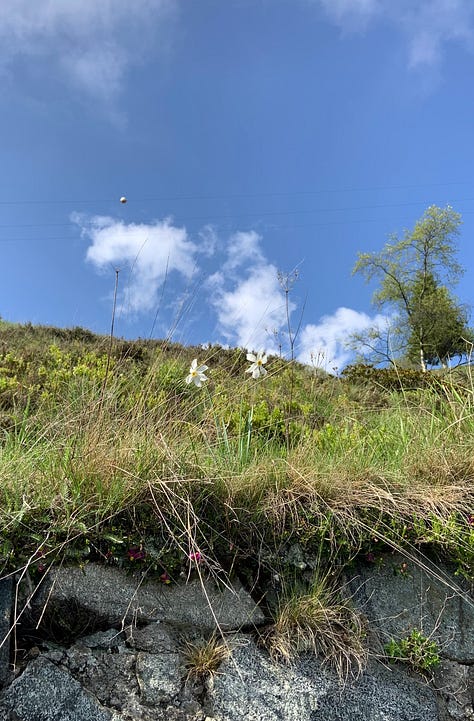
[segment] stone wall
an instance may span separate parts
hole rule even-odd
[[[16,623],[17,666],[13,671],[13,633],[0,648],[0,721],[229,721],[440,721],[474,719],[474,607],[472,596],[446,568],[388,553],[380,565],[361,565],[346,578],[353,604],[367,617],[367,642],[371,651],[368,666],[362,676],[342,686],[334,672],[313,655],[303,654],[290,665],[274,663],[259,642],[260,633],[269,620],[238,581],[217,586],[211,579],[191,578],[170,586],[113,568],[92,563],[80,568],[60,568],[48,574]],[[436,640],[442,663],[432,678],[422,676],[399,664],[389,664],[382,651],[388,639],[405,637],[414,627]],[[12,579],[0,581],[0,641],[7,636],[12,622]],[[198,673],[193,653],[200,648],[210,648],[209,639],[221,653],[219,667],[212,673]]]

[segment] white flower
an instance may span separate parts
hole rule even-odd
[[[256,355],[252,353],[248,353],[246,357],[252,364],[246,371],[247,373],[251,373],[253,378],[257,380],[260,376],[264,376],[267,374],[267,370],[263,366],[267,361],[267,356],[263,350],[257,353]]]
[[[207,365],[198,366],[197,359],[194,359],[191,364],[188,376],[186,378],[186,384],[194,383],[197,387],[201,387],[203,383],[209,379],[205,376],[204,372],[208,369]]]

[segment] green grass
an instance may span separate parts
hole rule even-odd
[[[280,562],[288,545],[298,542],[309,553],[319,554],[324,572],[337,569],[381,547],[429,550],[452,560],[463,577],[474,578],[474,391],[468,370],[423,377],[413,372],[391,374],[355,367],[339,378],[277,358],[268,359],[268,376],[254,381],[245,371],[248,366],[244,351],[216,346],[205,350],[156,341],[114,341],[109,355],[109,340],[78,328],[69,330],[11,324],[0,321],[0,571],[4,574],[27,565],[32,572],[65,556],[81,563],[98,558],[121,564],[130,562],[126,549],[138,546],[146,551],[140,562],[171,576],[189,563],[188,554],[199,548],[211,572],[219,575],[236,572],[251,581],[287,572]],[[209,366],[209,381],[202,389],[187,385],[184,380],[194,357]]]

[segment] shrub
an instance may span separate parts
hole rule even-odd
[[[419,630],[415,628],[411,632],[407,637],[397,641],[393,639],[384,647],[387,655],[391,660],[408,664],[414,670],[421,673],[429,672],[437,667],[440,663],[440,659],[438,645],[431,638],[427,637]]]

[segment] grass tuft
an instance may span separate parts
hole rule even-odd
[[[267,649],[274,660],[290,663],[302,652],[311,652],[334,669],[343,684],[351,677],[357,677],[364,669],[367,658],[367,651],[364,646],[365,633],[361,616],[351,608],[349,601],[341,598],[339,593],[328,581],[326,577],[315,576],[309,590],[303,591],[296,586],[285,593],[277,609],[274,622],[261,636],[261,642]]]
[[[216,675],[221,664],[231,656],[231,648],[228,642],[223,638],[214,633],[207,639],[202,638],[196,641],[186,641],[183,647],[182,651],[185,661],[185,667],[187,670],[187,681],[201,681],[211,679]]]

